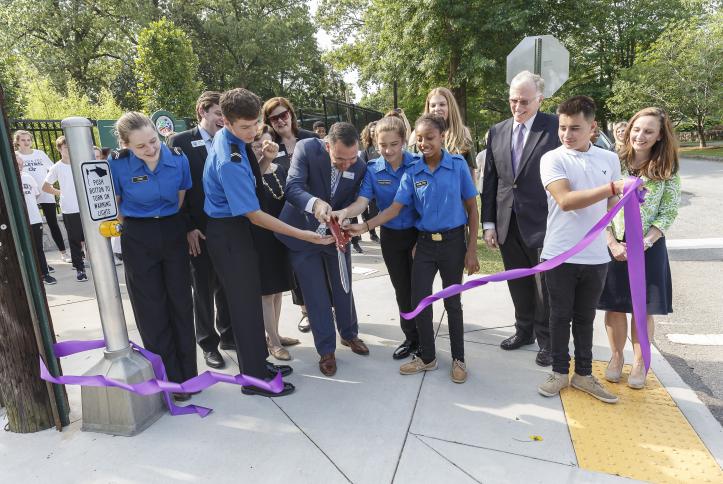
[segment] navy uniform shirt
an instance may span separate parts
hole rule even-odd
[[[209,217],[216,218],[223,218],[242,215],[259,210],[260,206],[255,190],[256,182],[246,151],[245,143],[230,132],[227,128],[223,128],[214,137],[213,149],[209,154],[204,168],[203,181],[204,191],[206,196],[204,210]],[[232,145],[236,145],[237,149],[233,149]]]
[[[361,187],[359,195],[370,200],[375,198],[380,212],[387,208],[393,203],[402,178],[406,171],[415,163],[416,159],[411,153],[404,151],[401,165],[395,172],[389,163],[382,157],[376,158],[368,163],[366,174]],[[413,206],[409,204],[402,209],[397,217],[383,225],[386,228],[398,230],[408,229],[415,226],[419,216]]]
[[[468,220],[463,201],[476,197],[478,193],[474,185],[469,169],[465,160],[461,155],[452,155],[443,150],[441,162],[433,173],[420,155],[417,161],[407,169],[402,179],[394,201],[407,206],[414,206],[419,215],[416,225],[418,230],[426,232],[443,232],[466,224]]]
[[[121,199],[119,207],[120,211],[124,216],[140,218],[164,217],[176,214],[179,210],[179,202],[178,191],[190,189],[192,184],[188,159],[179,148],[171,149],[162,144],[158,163],[155,170],[151,171],[143,160],[137,157],[129,150],[114,151],[108,158],[116,194]]]

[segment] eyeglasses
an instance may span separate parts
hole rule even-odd
[[[522,99],[511,98],[509,99],[509,103],[513,105],[518,104],[521,106],[527,106],[531,103],[538,99],[537,97],[534,98],[530,100]]]
[[[290,113],[289,109],[284,111],[278,114],[272,116],[268,116],[268,119],[270,123],[274,123],[279,121],[282,120],[286,121],[289,117]]]

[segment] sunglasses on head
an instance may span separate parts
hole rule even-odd
[[[280,120],[287,120],[290,114],[290,110],[286,110],[278,114],[271,116],[268,117],[269,122],[272,123],[276,122]]]

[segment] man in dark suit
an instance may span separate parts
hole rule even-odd
[[[358,133],[352,124],[339,122],[332,126],[326,140],[306,139],[298,142],[293,155],[286,185],[286,202],[279,218],[288,224],[301,229],[320,232],[325,230],[333,211],[343,209],[355,201],[366,170],[366,163],[358,163]],[[336,343],[335,320],[343,344],[358,354],[366,355],[370,352],[358,335],[358,326],[351,285],[351,257],[348,244],[344,257],[349,289],[345,291],[336,247],[316,245],[281,235],[276,235],[290,250],[290,259],[300,284],[307,309],[317,351],[321,357],[319,363],[320,371],[328,377],[336,373],[335,349]]]
[[[221,349],[236,349],[224,294],[206,248],[205,237],[207,221],[207,216],[204,210],[205,195],[202,182],[204,167],[208,153],[211,149],[214,135],[223,127],[222,113],[219,104],[220,92],[206,91],[199,97],[196,107],[198,127],[173,135],[168,141],[168,147],[179,147],[186,155],[189,161],[193,187],[187,191],[182,212],[187,224],[187,236],[191,261],[193,297],[197,344],[202,348],[206,364],[212,368],[223,368],[225,363],[218,349],[220,344]],[[216,307],[215,320],[218,334],[214,327],[214,300]]]
[[[543,154],[559,146],[558,118],[538,111],[543,98],[544,82],[540,76],[524,71],[511,80],[509,101],[513,117],[490,128],[487,146],[482,195],[482,219],[485,241],[489,248],[500,248],[505,270],[532,267],[538,263],[546,229],[547,203],[545,191],[540,179],[540,159]],[[540,349],[535,360],[541,367],[550,365],[548,310],[543,275],[509,281],[508,285],[515,308],[515,334],[501,342],[502,349],[510,350],[534,343],[536,337]]]

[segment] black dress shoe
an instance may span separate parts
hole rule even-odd
[[[174,401],[178,402],[182,402],[187,401],[191,399],[191,394],[189,393],[172,393],[173,399]]]
[[[547,367],[552,365],[552,359],[551,352],[548,348],[543,348],[539,350],[535,359],[536,364],[542,367]]]
[[[393,359],[397,360],[406,358],[418,350],[418,342],[413,342],[409,340],[405,340],[393,353]]]
[[[242,387],[242,393],[248,395],[255,395],[269,397],[278,397],[288,395],[295,391],[295,387],[292,383],[284,382],[284,386],[281,392],[275,393],[253,386],[246,386]]]
[[[370,239],[375,242],[380,244],[380,240],[378,236],[375,231],[376,230],[372,230],[370,233]]]
[[[269,373],[270,377],[275,377],[278,372],[281,372],[282,377],[285,377],[293,373],[293,368],[288,365],[276,365],[272,363],[267,361],[266,364],[266,368]]]
[[[352,242],[352,246],[354,250],[356,253],[363,254],[364,252],[362,248],[359,244],[358,242]]]
[[[516,334],[500,342],[500,347],[505,350],[512,350],[520,348],[521,346],[533,344],[535,340],[534,336],[527,337],[517,334]]]
[[[304,315],[301,320],[298,324],[298,330],[303,333],[306,333],[310,331],[310,323],[308,317],[309,316]]]
[[[227,350],[236,351],[236,346],[235,342],[224,342],[222,341],[219,346],[221,350]]]
[[[207,365],[208,366],[215,369],[220,369],[225,367],[225,363],[223,358],[218,350],[213,350],[208,352],[203,352],[204,359]]]

